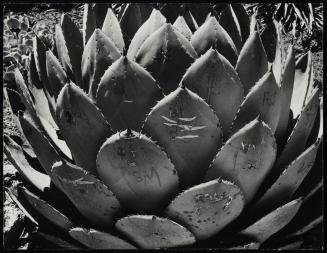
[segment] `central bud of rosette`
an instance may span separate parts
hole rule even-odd
[[[137,212],[155,212],[164,208],[172,199],[178,193],[179,183],[177,172],[165,152],[150,139],[142,134],[129,129],[122,132],[118,132],[106,140],[99,151],[97,158],[97,172],[102,181],[114,192],[116,196],[125,208]]]

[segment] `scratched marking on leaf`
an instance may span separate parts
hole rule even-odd
[[[182,121],[187,121],[188,122],[192,121],[196,119],[196,116],[189,118],[177,118]],[[177,123],[176,121],[175,123]]]
[[[179,139],[188,139],[197,138],[200,136],[196,135],[187,135],[183,136],[177,136],[174,138]]]
[[[161,116],[162,118],[171,123],[175,123],[176,125],[177,121],[170,119],[162,115]],[[164,124],[166,124],[165,122]]]

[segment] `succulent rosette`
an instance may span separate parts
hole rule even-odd
[[[16,68],[15,77],[18,92],[5,88],[5,93],[22,135],[19,141],[4,135],[4,152],[23,177],[22,183],[7,190],[9,194],[39,227],[41,233],[49,233],[49,228],[62,231],[56,238],[64,238],[67,247],[109,249],[197,247],[224,248],[294,248],[301,245],[301,235],[322,222],[322,217],[319,208],[305,219],[300,216],[308,212],[308,206],[318,201],[322,184],[321,171],[322,106],[321,92],[312,82],[312,57],[310,51],[296,60],[292,44],[285,53],[278,23],[260,34],[241,4],[228,5],[219,17],[207,11],[205,20],[199,23],[188,8],[171,25],[159,10],[147,4],[126,4],[117,17],[110,8],[104,10],[85,3],[82,33],[66,13],[56,27],[54,50],[49,49],[35,37],[27,81]]]

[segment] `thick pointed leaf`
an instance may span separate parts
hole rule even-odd
[[[258,24],[258,22],[256,18],[256,15],[251,15],[250,22],[250,35],[252,35],[254,33],[259,31]],[[249,40],[249,37],[248,38]]]
[[[124,56],[122,57],[111,66],[110,66],[101,79],[97,93],[97,104],[110,124],[113,130],[117,131],[129,128],[139,131],[147,115],[151,109],[163,96],[162,92],[153,77],[138,64]]]
[[[68,14],[63,14],[61,21],[61,25],[56,25],[55,34],[56,47],[57,49],[59,59],[70,80],[74,81],[78,86],[84,89],[82,81],[81,72],[81,63],[83,51],[83,39],[79,29],[76,25],[71,19]]]
[[[187,190],[174,199],[171,204],[167,207],[166,212],[167,216],[183,225],[191,231],[195,235],[196,239],[206,239],[216,234],[236,218],[237,218],[242,211],[244,206],[244,197],[239,187],[228,181],[219,179],[198,185]]]
[[[58,153],[49,141],[41,131],[37,127],[30,117],[25,113],[24,116],[19,118],[22,129],[26,138],[31,145],[39,161],[46,172],[50,177],[54,184],[61,190],[60,184],[59,186],[57,179],[53,177],[51,170],[52,166],[55,162],[60,161],[63,159]]]
[[[99,227],[108,228],[113,224],[114,217],[120,207],[120,204],[112,192],[96,177],[88,173],[84,170],[77,166],[67,162],[58,162],[53,165],[52,170],[54,177],[56,177],[63,190],[82,215],[93,224]]]
[[[68,250],[80,250],[84,249],[80,246],[67,241],[58,236],[41,232],[40,233],[39,231],[35,234],[32,235],[36,237],[33,237],[33,239],[37,242],[35,246],[33,244],[33,250],[38,249],[42,249],[43,251],[45,247],[41,244],[39,239],[44,240],[45,240],[46,245],[53,250],[53,248],[54,247],[50,244],[53,244],[61,249]],[[54,248],[54,249],[58,249],[56,248]]]
[[[249,250],[250,248],[250,250],[254,249],[252,250],[257,249],[255,250],[259,249],[260,245],[260,243],[256,242],[253,242],[249,243],[245,245],[236,246],[231,248],[227,248],[230,250]]]
[[[288,201],[293,195],[304,179],[309,172],[313,165],[315,160],[319,143],[314,144],[306,150],[289,165],[280,176],[255,205],[255,208],[261,211],[266,210],[270,210],[275,207]]]
[[[310,190],[308,194],[304,197],[303,202],[306,202],[307,201],[316,193],[323,187],[323,180],[321,179],[317,185]]]
[[[296,61],[295,70],[294,85],[292,98],[290,107],[291,107],[293,113],[293,117],[296,118],[298,117],[303,109],[307,100],[307,99],[312,95],[308,92],[311,91],[311,86],[314,84],[310,82],[312,74],[312,53],[309,51],[308,53],[302,56]]]
[[[100,150],[97,157],[97,171],[99,176],[103,181],[116,195],[122,205],[132,210],[140,212],[149,212],[159,210],[165,206],[178,190],[178,179],[177,172],[165,153],[155,143],[145,136],[133,131],[125,131],[117,133],[105,141]]]
[[[293,233],[288,236],[290,237],[302,235],[314,228],[318,226],[319,224],[323,223],[323,217],[322,215],[320,216],[309,223],[303,227],[299,229]]]
[[[57,128],[54,117],[54,111],[55,101],[52,95],[52,89],[50,84],[48,81],[47,73],[45,73],[46,77],[47,89],[40,79],[37,71],[37,67],[34,55],[31,53],[28,75],[28,81],[27,86],[30,92],[35,109],[37,113],[47,120],[54,128]],[[22,85],[19,83],[19,89],[22,89]],[[46,62],[43,63],[46,65]],[[30,98],[25,98],[28,99]]]
[[[220,13],[219,23],[226,31],[232,39],[236,48],[239,53],[242,47],[242,37],[239,23],[235,14],[230,4],[228,4],[226,8]]]
[[[147,215],[131,215],[123,218],[117,221],[116,228],[134,242],[140,247],[144,249],[149,249],[168,248],[180,246],[193,244],[195,241],[193,234],[185,228],[177,223],[173,221],[168,219],[155,216]]]
[[[109,3],[94,3],[92,6],[92,8],[94,15],[96,19],[96,27],[98,28],[102,27],[107,13],[107,9],[109,9],[111,4]]]
[[[286,138],[286,133],[288,125],[289,119],[289,115],[290,107],[292,96],[294,83],[295,65],[295,55],[294,51],[293,46],[289,46],[288,52],[284,67],[282,73],[280,92],[280,113],[278,125],[276,131],[276,139],[281,145]]]
[[[294,160],[297,156],[301,154],[305,148],[306,143],[309,136],[314,123],[315,118],[319,107],[319,91],[317,88],[306,105],[303,109],[297,121],[291,134],[288,139],[286,144],[280,156],[277,161],[273,170],[273,176],[279,175],[290,162]]]
[[[118,237],[110,234],[92,229],[88,230],[88,229],[76,227],[70,230],[69,233],[72,237],[84,245],[91,249],[111,249],[109,250],[116,249],[136,249],[135,246],[134,246]]]
[[[221,123],[223,132],[227,136],[229,128],[244,98],[243,93],[243,88],[237,74],[232,66],[225,57],[224,57],[215,50],[209,49],[208,51],[193,63],[187,71],[182,80],[183,85],[199,95],[201,97],[212,107]]]
[[[268,62],[266,54],[258,32],[253,32],[249,37],[243,46],[238,58],[236,66],[236,70],[244,87],[245,96],[249,91],[262,76],[267,72],[268,68]]]
[[[82,68],[82,77],[84,86],[88,91],[90,97],[95,100],[96,96],[96,92],[101,78],[109,66],[120,57],[120,53],[114,44],[112,40],[105,35],[101,30],[97,28],[92,35],[89,40],[84,49],[81,66]]]
[[[45,86],[47,82],[46,63],[46,47],[42,41],[36,36],[34,37],[33,38],[33,54],[36,67],[40,82],[41,81]],[[48,91],[51,92],[51,90]]]
[[[276,156],[276,144],[275,139],[267,125],[257,119],[255,119],[232,136],[225,144],[218,153],[207,172],[206,171],[205,181],[207,181],[220,177],[234,182],[241,188],[245,198],[246,203],[248,203],[252,200],[263,181],[266,177],[273,166]]]
[[[274,60],[272,63],[272,66],[275,77],[278,85],[281,86],[281,82],[282,72],[285,68],[285,67],[288,63],[287,62],[289,57],[290,51],[288,51],[288,57],[284,54],[287,52],[284,52],[285,45],[285,41],[282,35],[282,25],[280,21],[277,26],[277,39],[276,52]]]
[[[193,35],[191,39],[191,43],[198,55],[202,55],[211,47],[215,46],[220,54],[222,54],[234,67],[237,60],[238,53],[236,48],[232,39],[226,31],[218,22],[215,17],[211,16],[204,24],[203,23]]]
[[[199,27],[197,22],[190,11],[186,9],[185,14],[184,12],[183,17],[185,21],[186,22],[188,27],[191,31],[192,35],[198,28]]]
[[[128,3],[122,14],[120,21],[120,26],[123,32],[123,36],[125,44],[125,47],[128,48],[132,39],[137,31],[146,19],[143,20],[143,18],[138,3]]]
[[[84,46],[86,45],[89,39],[93,33],[96,28],[96,20],[91,4],[84,4],[83,23],[83,30],[82,28],[83,34],[83,42]]]
[[[102,115],[100,111],[87,95],[78,87],[73,82],[65,85],[58,96],[56,112],[61,133],[71,151],[76,164],[88,171],[94,173],[95,171],[95,161],[98,150],[105,139],[111,135],[111,130],[109,125]]]
[[[274,133],[277,127],[279,118],[280,110],[280,91],[277,85],[272,71],[270,71],[263,76],[249,92],[241,105],[239,110],[233,123],[231,132],[234,133],[239,129],[259,115],[262,120],[271,128],[272,133]]]
[[[30,71],[30,75],[33,70],[33,67],[36,67],[38,79],[40,80],[41,84],[42,87],[48,101],[49,108],[52,115],[54,115],[55,102],[52,89],[48,81],[47,75],[46,60],[46,47],[42,41],[36,35],[33,39],[33,53],[30,58],[34,57],[33,62],[31,59],[30,65],[32,65]],[[36,78],[33,79],[37,79],[37,76]]]
[[[108,8],[105,20],[104,21],[102,28],[103,33],[111,39],[115,46],[119,51],[121,53],[123,53],[125,46],[122,30],[121,30],[118,19],[117,18],[113,12],[111,8]]]
[[[11,138],[6,135],[4,135],[4,153],[6,154],[7,158],[15,167],[20,174],[21,175],[28,181],[38,189],[41,191],[44,191],[44,189],[49,187],[51,181],[48,175],[42,173],[32,168],[26,159],[22,149],[19,145],[14,142]]]
[[[241,33],[242,39],[242,45],[244,44],[248,37],[250,33],[250,19],[242,3],[232,3],[232,9],[234,12],[237,18],[239,25]]]
[[[25,82],[23,77],[18,69],[16,69],[15,74],[16,82],[22,101],[27,109],[28,112],[36,125],[49,139],[54,147],[61,153],[65,155],[69,159],[71,159],[70,151],[67,146],[65,142],[59,139],[56,132],[57,128],[56,124],[51,120],[51,115],[47,114],[44,110],[46,106],[42,102],[46,99],[42,90],[39,86],[31,86],[33,97],[36,97],[36,104],[34,104],[30,93],[26,86]],[[43,116],[45,114],[49,117]]]
[[[173,25],[176,29],[179,32],[183,35],[184,35],[185,38],[190,41],[193,34],[192,33],[192,32],[188,26],[183,16],[179,16],[176,20]]]
[[[176,89],[186,70],[197,57],[197,55],[189,41],[170,24],[165,24],[160,28],[149,36],[142,45],[136,56],[136,61],[148,71],[151,73],[165,94],[168,94]]]
[[[293,250],[300,249],[302,244],[303,244],[303,241],[298,241],[294,242],[281,246],[278,247],[278,250]]]
[[[222,132],[218,119],[210,107],[197,95],[186,88],[179,88],[171,93],[159,102],[152,110],[146,120],[144,128],[146,132],[161,145],[162,145],[175,166],[178,172],[182,186],[189,186],[199,182],[222,143]]]
[[[68,82],[68,78],[59,61],[50,49],[46,53],[46,57],[47,75],[48,81],[51,87],[55,101],[57,101],[57,98],[60,92],[64,85]]]
[[[251,236],[252,238],[261,243],[268,239],[269,237],[277,232],[290,222],[296,214],[300,207],[302,202],[301,198],[292,201],[278,208],[265,216],[250,226],[240,232],[241,235]]]
[[[145,40],[154,32],[160,28],[160,27],[166,23],[166,18],[158,11],[159,10],[153,9],[151,14],[147,21],[143,23],[141,27],[138,29],[129,46],[127,55],[130,59],[135,60],[137,54]]]
[[[260,37],[264,48],[266,53],[268,62],[272,63],[274,61],[276,54],[277,44],[279,43],[278,38],[278,25],[276,21],[275,20],[270,22],[269,22],[260,34]]]
[[[34,209],[43,216],[54,224],[60,228],[65,231],[67,231],[73,227],[73,225],[71,221],[63,214],[45,201],[41,199],[37,196],[35,195],[31,192],[24,188],[21,188],[25,198]]]

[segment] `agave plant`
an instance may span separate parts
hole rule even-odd
[[[241,4],[228,5],[218,20],[209,12],[204,23],[197,24],[191,12],[187,12],[188,23],[182,15],[171,25],[159,11],[148,5],[127,4],[117,18],[109,8],[100,30],[95,9],[85,4],[82,34],[68,14],[64,14],[55,31],[55,51],[48,49],[38,38],[34,39],[33,51],[27,82],[18,69],[14,70],[18,92],[5,88],[5,93],[22,134],[22,139],[18,141],[4,135],[4,152],[24,178],[21,184],[7,189],[8,193],[39,227],[39,232],[49,240],[55,240],[65,247],[108,249],[193,247],[234,248],[295,248],[301,246],[302,234],[321,223],[322,215],[310,211],[308,220],[303,218],[322,187],[321,179],[316,179],[321,167],[322,107],[321,93],[312,83],[312,64],[310,52],[296,61],[292,44],[285,57],[282,53],[279,36],[274,59],[269,62],[258,31],[250,28],[250,20]],[[193,33],[189,26],[188,21],[197,25]],[[24,105],[18,103],[19,97]]]

